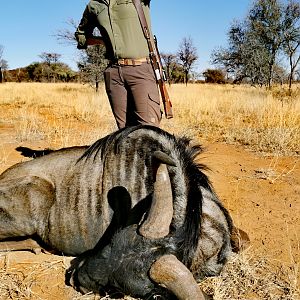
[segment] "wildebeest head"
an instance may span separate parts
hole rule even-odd
[[[76,259],[69,271],[69,279],[73,286],[84,292],[91,290],[97,292],[103,288],[112,287],[138,297],[147,297],[154,294],[164,295],[168,299],[172,294],[181,299],[205,299],[196,282],[204,277],[219,274],[227,259],[234,249],[238,249],[239,245],[233,236],[234,228],[231,218],[214,193],[207,177],[203,172],[203,166],[196,162],[196,157],[201,151],[200,146],[191,146],[190,141],[184,138],[179,139],[159,129],[146,126],[126,129],[105,140],[105,149],[99,150],[103,140],[91,146],[82,159],[95,157],[101,152],[102,159],[107,162],[107,167],[117,159],[126,160],[134,159],[132,155],[138,155],[146,169],[141,168],[143,175],[138,180],[148,182],[150,194],[150,204],[143,214],[139,214],[139,218],[130,216],[132,212],[142,201],[136,204],[128,213],[127,219],[113,235],[110,241],[104,245],[100,243],[95,248]],[[124,192],[118,194],[121,200],[132,196],[124,186],[113,187]]]

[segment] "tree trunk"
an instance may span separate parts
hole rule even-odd
[[[185,83],[187,87],[188,81],[188,73],[186,70],[185,75]]]
[[[0,66],[0,83],[4,82],[3,81],[3,76],[2,69]]]
[[[289,93],[291,94],[292,85],[293,77],[294,70],[293,67],[292,59],[290,56],[290,67],[289,82]]]
[[[100,81],[96,80],[96,87],[95,85],[96,89],[96,92],[100,91],[99,90],[99,82]]]

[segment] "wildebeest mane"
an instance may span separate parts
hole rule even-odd
[[[182,256],[181,259],[184,264],[189,267],[191,265],[193,256],[198,244],[198,242],[200,235],[203,197],[200,186],[209,190],[212,191],[211,185],[207,176],[201,171],[209,169],[206,166],[196,161],[196,159],[203,150],[203,148],[199,145],[190,146],[191,139],[186,138],[178,138],[176,144],[178,149],[186,171],[186,175],[189,180],[188,189],[186,213],[183,227],[176,232],[176,237],[178,240],[180,251]]]
[[[109,135],[105,136],[105,137],[100,139],[90,146],[85,152],[79,159],[80,160],[85,158],[90,159],[93,155],[94,159],[95,159],[99,152],[103,160],[107,153],[107,151],[111,151],[110,150],[109,146],[113,143],[114,143],[114,148],[115,154],[117,154],[119,149],[120,144],[124,139],[128,137],[129,134],[140,129],[150,129],[153,131],[166,136],[172,137],[172,135],[166,133],[159,128],[153,126],[147,125],[137,125],[139,126],[134,126],[126,127]]]
[[[206,166],[197,162],[196,159],[203,150],[200,145],[190,145],[191,139],[184,137],[177,137],[156,127],[148,125],[140,125],[138,126],[125,128],[111,134],[97,141],[89,147],[81,157],[80,159],[91,159],[95,160],[98,155],[101,155],[101,159],[105,159],[106,154],[113,149],[111,147],[112,143],[115,154],[119,153],[119,148],[122,142],[132,133],[138,130],[143,129],[149,130],[161,137],[161,136],[172,142],[178,153],[184,169],[185,169],[185,174],[189,181],[188,185],[186,211],[183,226],[175,231],[175,235],[180,249],[181,259],[188,267],[190,264],[194,253],[197,247],[200,234],[202,207],[202,200],[203,198],[200,186],[211,191],[212,189],[208,178],[203,172],[203,170],[207,170]],[[149,139],[153,139],[153,137],[149,137]]]

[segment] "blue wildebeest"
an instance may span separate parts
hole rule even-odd
[[[78,256],[73,262],[66,276],[69,283],[82,292],[91,291],[98,292],[107,288],[115,288],[133,296],[148,298],[154,295],[161,295],[167,299],[174,295],[179,299],[205,299],[196,282],[206,277],[219,274],[230,254],[239,248],[240,231],[234,227],[229,214],[215,195],[201,164],[197,163],[196,158],[201,151],[201,147],[190,143],[187,138],[178,138],[158,128],[147,126],[139,126],[124,129],[100,139],[91,146],[74,147],[57,150],[38,151],[27,148],[18,148],[26,156],[36,156],[33,160],[16,164],[4,172],[0,177],[0,240],[22,237],[36,237],[45,245],[67,255]]]

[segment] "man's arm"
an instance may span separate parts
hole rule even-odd
[[[79,24],[75,33],[75,35],[78,45],[77,43],[77,48],[80,49],[86,49],[88,42],[87,44],[88,39],[92,38],[94,29],[96,27],[95,20],[95,16],[89,11],[88,6],[87,6],[84,11],[82,18]]]

